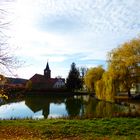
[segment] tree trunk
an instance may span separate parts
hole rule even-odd
[[[128,97],[131,98],[132,96],[129,88],[128,93]]]

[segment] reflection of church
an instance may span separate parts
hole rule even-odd
[[[43,114],[44,118],[48,118],[48,117],[50,110],[50,101],[48,100],[42,100],[44,99],[39,100],[38,98],[27,98],[25,101],[25,103],[34,113],[39,111],[42,110],[42,116]]]
[[[36,74],[29,79],[32,83],[32,88],[35,89],[59,89],[65,87],[65,79],[63,78],[51,78],[51,70],[50,70],[48,62],[47,63],[46,68],[44,70],[44,75]]]
[[[80,111],[82,111],[82,104],[81,99],[76,98],[73,96],[68,96],[70,97],[64,96],[52,96],[54,97],[50,96],[35,96],[34,99],[31,95],[31,97],[27,97],[25,100],[25,103],[29,109],[33,111],[35,113],[39,111],[42,111],[42,116],[43,114],[44,118],[48,118],[49,114],[50,116],[50,111],[51,103],[58,105],[61,104],[65,104],[65,108],[69,116],[77,116],[81,114],[79,113],[84,113]],[[59,113],[59,110],[58,111]]]
[[[35,113],[39,111],[42,111],[42,116],[43,114],[44,118],[48,118],[48,116],[50,113],[50,104],[52,103],[56,104],[60,104],[65,102],[66,97],[58,97],[44,96],[46,97],[41,96],[37,96],[33,98],[32,97],[28,97],[25,99],[25,103],[29,109],[30,109]]]

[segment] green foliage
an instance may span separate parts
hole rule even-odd
[[[66,105],[66,109],[70,117],[71,116],[78,116],[80,114],[80,110],[82,105],[82,103],[80,99],[74,99],[74,97],[70,97],[72,98],[67,98],[65,103]]]
[[[102,76],[105,71],[102,67],[103,66],[97,66],[99,67],[92,68],[88,70],[84,78],[85,86],[86,84],[87,89],[92,92],[95,92],[95,83],[102,78]]]
[[[71,66],[71,68],[68,76],[66,80],[66,87],[70,90],[72,91],[77,90],[82,88],[82,80],[80,76],[79,70],[76,68],[76,64],[74,63],[72,63]]]

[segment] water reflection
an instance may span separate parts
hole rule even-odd
[[[50,96],[44,97],[39,97],[35,96],[37,97],[29,97],[25,99],[25,103],[34,113],[39,111],[42,110],[42,116],[43,114],[44,118],[48,118],[48,117],[50,114],[50,109],[53,104],[54,109],[55,108],[56,108],[60,105],[64,104],[63,108],[61,108],[61,110],[65,110],[61,112],[64,112],[66,110],[67,114],[65,113],[66,114],[61,114],[61,116],[59,115],[60,117],[65,116],[75,116],[80,115],[80,111],[82,106],[82,100],[77,97],[79,96],[62,97],[62,96],[60,97],[56,96],[58,97],[52,96],[54,97]],[[53,117],[53,111],[51,116]],[[58,113],[60,110],[59,108]],[[55,115],[57,115],[56,113]]]
[[[78,98],[70,97],[71,98],[67,98],[65,102],[66,108],[67,111],[69,116],[76,116],[80,115],[80,111],[82,106],[82,100]]]
[[[26,98],[25,101],[25,105],[27,105],[34,113],[39,111],[42,110],[42,115],[45,117],[43,118],[47,118],[49,114],[50,110],[50,100],[48,99],[46,100],[45,98],[39,99],[41,98],[34,98],[28,97],[30,98]]]
[[[97,101],[97,100],[91,97],[87,102],[85,102],[82,110],[83,114],[82,114],[83,116],[91,118],[92,117],[109,117],[113,116],[113,115],[115,111],[119,112],[121,111],[120,106],[116,104],[112,104],[108,102],[101,101]]]
[[[140,102],[134,103],[130,103],[127,105],[117,104],[113,104],[108,102],[98,101],[92,97],[88,96],[39,96],[29,96],[31,97],[27,97],[22,101],[14,103],[14,107],[12,103],[8,103],[8,102],[4,105],[0,105],[0,119],[15,118],[26,118],[30,117],[34,118],[38,118],[63,117],[77,117],[75,116],[90,118],[98,117],[102,117],[127,116],[140,116]],[[15,113],[8,113],[9,111]],[[8,107],[7,108],[4,106],[8,105]],[[11,114],[15,114],[12,117]],[[15,115],[18,114],[18,116]]]

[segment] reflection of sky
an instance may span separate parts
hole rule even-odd
[[[5,105],[0,106],[0,119],[1,119],[5,118],[3,119],[18,118],[36,118],[38,115],[38,118],[41,118],[42,111],[41,111],[34,113],[26,106],[24,101],[17,103],[13,103]]]
[[[45,117],[42,114],[42,110],[39,111],[35,113],[30,110],[25,104],[25,101],[24,101],[17,103],[13,103],[5,105],[0,106],[0,119],[4,119],[17,118],[27,118],[40,119]],[[48,118],[54,118],[58,117],[67,116],[67,112],[65,108],[65,104],[64,103],[60,104],[56,104],[52,103],[50,105],[50,112]]]
[[[80,110],[80,116],[82,116],[84,111],[85,113],[84,115],[90,115],[92,114],[96,116],[101,115],[99,116],[107,117],[108,115],[110,116],[115,113],[128,113],[129,115],[130,111],[132,114],[136,112],[140,113],[139,107],[140,109],[140,103],[136,104],[134,103],[130,103],[130,106],[126,106],[122,105],[107,103],[105,105],[105,102],[98,102],[95,106],[95,99],[92,100],[91,99],[89,103],[88,101],[83,103],[83,110]],[[13,103],[5,105],[0,106],[0,119],[4,119],[19,118],[26,118],[41,119],[45,117],[42,114],[42,110],[39,111],[35,113],[33,112],[26,106],[24,101],[17,103]],[[50,103],[50,114],[49,112],[48,118],[56,118],[69,116],[68,115],[66,108],[66,105],[63,103],[60,104]],[[97,108],[94,111],[93,108]],[[93,100],[93,104],[92,102]],[[130,107],[131,105],[131,109]],[[94,104],[94,107],[93,106]]]
[[[68,115],[66,110],[65,105],[64,103],[58,104],[51,103],[50,106],[50,112],[48,118],[54,118],[66,116]]]

